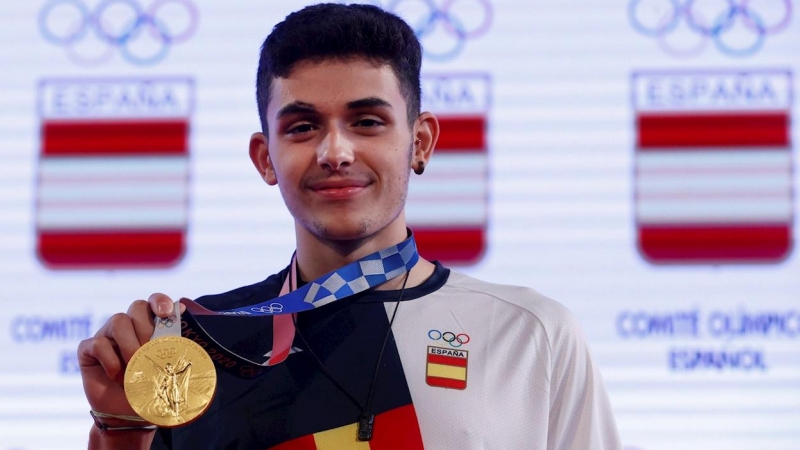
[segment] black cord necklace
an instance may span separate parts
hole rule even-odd
[[[371,403],[381,363],[396,314],[404,293],[408,279],[410,271],[407,271],[397,300],[385,335],[374,371],[367,398],[364,406],[340,384],[333,376],[316,353],[311,348],[308,342],[302,334],[297,324],[296,314],[292,314],[292,317],[296,332],[304,344],[308,351],[316,361],[322,372],[334,385],[337,389],[345,395],[360,411],[357,429],[357,437],[359,441],[370,441],[374,433],[374,414],[371,413]],[[289,273],[290,281],[289,285],[294,286],[293,280],[291,279],[292,273],[290,269]]]

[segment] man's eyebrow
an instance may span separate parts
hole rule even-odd
[[[279,119],[283,117],[291,114],[314,113],[318,113],[317,109],[311,104],[299,101],[295,101],[284,106],[277,112],[276,118]]]
[[[369,108],[376,107],[383,108],[392,109],[392,106],[389,102],[378,97],[369,97],[357,100],[348,103],[346,108],[351,109]]]

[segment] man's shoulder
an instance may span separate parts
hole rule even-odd
[[[466,295],[482,302],[493,302],[492,307],[509,309],[516,313],[531,316],[543,326],[549,333],[578,331],[580,327],[573,313],[565,306],[556,300],[552,299],[529,287],[494,283],[481,280],[452,269],[444,294],[448,293],[455,298],[462,298]]]
[[[274,297],[278,294],[288,269],[285,268],[279,272],[274,274],[261,281],[248,285],[243,286],[224,292],[216,294],[205,295],[196,299],[197,303],[207,308],[214,310],[228,309],[240,307],[256,303],[264,300],[265,296]]]

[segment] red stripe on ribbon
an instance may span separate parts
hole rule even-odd
[[[436,151],[481,152],[486,151],[486,118],[482,116],[448,116],[438,118],[440,126],[440,134],[435,148]]]
[[[432,354],[428,354],[428,363],[448,365],[450,366],[467,367],[467,359],[449,356]]]
[[[789,225],[760,225],[740,226],[720,224],[705,226],[639,226],[639,244],[641,252],[649,259],[656,262],[690,262],[713,261],[746,262],[772,261],[779,260],[788,255],[791,247],[791,229]]]
[[[468,229],[442,229],[418,227],[414,227],[415,237],[419,252],[425,259],[446,261],[452,264],[471,264],[481,258],[485,247],[485,233],[482,228]]]
[[[727,113],[705,114],[641,114],[637,117],[638,135],[638,147],[642,150],[657,148],[661,151],[667,150],[684,150],[691,148],[752,146],[757,147],[784,147],[789,145],[789,129],[790,123],[788,113],[780,112],[776,113]]]
[[[282,315],[273,315],[273,338],[272,353],[268,361],[268,366],[276,365],[284,361],[290,353],[291,348],[296,332],[294,321],[296,316],[293,314],[286,314]],[[291,263],[291,271],[290,276],[286,278],[279,293],[279,297],[287,294],[295,290],[298,278],[296,270],[296,257],[293,256]]]
[[[184,250],[184,231],[153,231],[63,232],[39,231],[38,254],[43,263],[52,268],[87,268],[98,267],[107,268],[168,266],[177,263],[182,257]]]
[[[189,123],[185,120],[154,120],[150,121],[45,121],[42,125],[42,154],[46,156],[83,156],[100,155],[104,156],[117,155],[183,155],[188,153],[188,143]]]

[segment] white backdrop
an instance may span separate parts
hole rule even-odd
[[[469,122],[478,135],[460,142],[456,132],[423,178],[414,177],[409,217],[432,237],[433,251],[456,260],[456,268],[488,281],[528,285],[566,304],[581,320],[606,383],[627,449],[800,449],[800,260],[790,238],[798,234],[796,189],[800,176],[792,167],[798,126],[792,126],[800,63],[800,31],[795,2],[698,0],[688,9],[684,1],[454,0],[386,0],[382,5],[403,15],[416,28],[427,51],[424,64],[426,105],[447,118]],[[259,45],[277,21],[308,2],[179,0],[3,2],[0,6],[0,279],[3,294],[0,341],[6,355],[0,368],[0,450],[83,448],[91,422],[76,369],[75,348],[112,314],[155,291],[191,298],[256,282],[286,265],[293,249],[293,227],[277,190],[262,183],[247,158],[248,136],[259,128],[253,92]],[[97,252],[104,237],[124,229],[134,246]],[[470,251],[460,254],[436,232],[455,230],[468,237]],[[112,132],[93,122],[129,118],[140,126]],[[97,145],[74,134],[86,127],[107,141]],[[687,114],[705,115],[699,132],[685,119]],[[668,235],[638,238],[648,225]],[[433,198],[422,195],[430,184],[447,195]],[[161,126],[157,138],[143,138],[139,131]],[[464,207],[442,208],[455,197]]]

